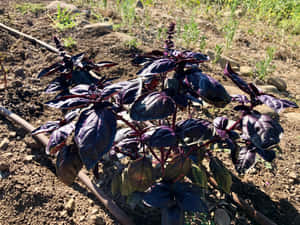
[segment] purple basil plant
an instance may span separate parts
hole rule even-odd
[[[115,82],[93,71],[116,65],[112,62],[104,62],[94,63],[85,57],[84,53],[73,56],[67,55],[57,38],[54,39],[60,53],[61,61],[43,70],[38,77],[53,75],[57,75],[46,89],[46,93],[60,92],[54,99],[46,103],[49,106],[63,110],[66,114],[62,120],[48,122],[35,130],[34,134],[45,132],[50,134],[50,139],[46,150],[47,154],[57,155],[57,175],[66,184],[71,184],[82,167],[95,170],[104,155],[121,162],[125,156],[130,160],[117,172],[112,180],[112,192],[128,196],[138,192],[146,206],[161,208],[163,225],[184,224],[184,211],[192,211],[209,212],[202,194],[207,185],[207,178],[201,162],[205,158],[210,161],[210,169],[223,191],[230,192],[231,176],[215,156],[210,146],[215,143],[224,148],[229,148],[231,152],[230,156],[238,172],[243,173],[254,165],[257,154],[270,163],[275,157],[275,151],[271,149],[279,143],[283,130],[279,123],[268,116],[261,114],[255,110],[256,105],[265,104],[278,112],[288,107],[298,107],[295,103],[262,92],[254,84],[245,82],[227,63],[224,73],[246,94],[230,96],[224,87],[217,80],[206,74],[199,68],[199,64],[208,61],[209,57],[199,52],[174,50],[173,39],[175,24],[171,23],[168,30],[168,35],[163,51],[157,50],[137,56],[131,61],[133,65],[142,66],[135,79]],[[194,118],[191,109],[197,104],[201,104],[204,101],[216,107],[223,107],[235,101],[234,110],[241,116],[231,124],[226,116],[218,117],[211,121],[201,118]],[[178,114],[185,110],[188,112],[185,119],[178,120]]]

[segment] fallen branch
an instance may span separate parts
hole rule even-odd
[[[92,182],[86,174],[82,171],[80,171],[78,175],[79,180],[96,196],[109,211],[121,224],[126,225],[134,225],[133,221],[118,207],[114,201],[110,198]],[[29,123],[25,120],[19,116],[13,113],[4,107],[0,106],[0,115],[4,116],[5,118],[9,119],[23,127],[26,131],[31,133],[35,128]],[[43,134],[39,134],[34,136],[33,136],[36,140],[40,142],[45,147],[48,143],[48,138]]]

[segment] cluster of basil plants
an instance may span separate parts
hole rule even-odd
[[[147,206],[160,208],[162,213],[162,225],[184,224],[184,211],[208,212],[205,201],[201,196],[202,191],[207,185],[207,175],[201,163],[205,156],[210,162],[210,170],[223,191],[230,192],[231,176],[209,148],[211,144],[217,143],[224,148],[230,149],[232,162],[239,173],[243,173],[254,164],[257,154],[270,163],[275,157],[275,153],[272,149],[280,140],[283,129],[277,121],[254,110],[257,105],[265,104],[278,112],[288,107],[298,107],[295,103],[264,93],[252,83],[247,83],[227,64],[223,74],[229,78],[247,95],[230,96],[225,89],[218,81],[202,72],[198,65],[209,60],[209,56],[196,52],[175,50],[173,40],[175,23],[169,26],[167,39],[163,51],[156,50],[142,55],[137,55],[132,61],[133,65],[142,66],[135,79],[116,82],[97,73],[103,68],[117,65],[112,62],[104,62],[94,63],[86,58],[83,53],[73,56],[67,55],[57,38],[55,38],[56,45],[60,52],[61,61],[43,70],[38,77],[53,75],[57,76],[46,89],[47,93],[60,92],[57,96],[45,105],[60,109],[66,114],[62,120],[48,122],[35,130],[33,134],[45,132],[51,134],[46,150],[47,154],[57,155],[57,176],[68,185],[73,182],[83,165],[89,170],[96,168],[104,153],[117,161],[126,156],[130,161],[115,176],[112,181],[112,192],[128,196],[138,192]],[[195,105],[202,104],[202,100],[216,107],[223,107],[232,102],[236,103],[234,109],[240,116],[234,123],[229,123],[228,117],[218,117],[211,121],[200,118],[193,118],[191,111]],[[185,110],[188,118],[178,121],[178,114]]]

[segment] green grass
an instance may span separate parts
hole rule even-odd
[[[58,4],[57,12],[56,16],[53,18],[54,17],[50,17],[54,24],[54,27],[62,31],[66,29],[69,29],[74,27],[77,25],[76,20],[76,18],[77,14],[72,14],[72,12],[67,10],[68,9],[62,9]]]
[[[258,76],[259,79],[264,80],[265,78],[268,74],[269,73],[273,72],[273,71],[275,68],[275,66],[270,63],[272,62],[275,52],[275,48],[271,47],[268,47],[266,51],[266,54],[265,59],[262,60],[256,63],[256,72]]]
[[[136,1],[134,0],[117,0],[117,7],[121,16],[122,20],[122,25],[129,28],[131,30],[136,18],[136,11],[135,13]]]
[[[65,47],[70,49],[74,47],[76,47],[77,43],[72,37],[66,37],[68,38],[64,38],[63,41]]]
[[[24,3],[22,4],[16,4],[16,6],[15,6],[17,10],[18,11],[23,14],[26,14],[30,12],[33,13],[37,13],[45,11],[45,6],[43,4],[31,3]]]

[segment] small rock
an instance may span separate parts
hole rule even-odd
[[[9,139],[7,138],[5,138],[1,141],[0,146],[1,151],[2,150],[6,150],[9,144]]]
[[[77,7],[74,5],[66,3],[62,1],[54,1],[50,3],[45,7],[50,11],[52,11],[56,12],[59,6],[61,9],[65,9],[69,11],[75,12],[79,12]]]
[[[32,155],[28,155],[24,157],[24,162],[31,162],[34,158],[36,156]]]
[[[15,75],[22,78],[25,78],[26,75],[25,74],[24,69],[20,68],[15,71]]]
[[[93,214],[90,218],[90,223],[88,224],[95,225],[104,225],[106,224],[102,217],[94,215]]]
[[[93,208],[91,212],[91,215],[95,215],[99,213],[99,210],[97,208]]]
[[[247,66],[241,66],[240,69],[240,74],[246,76],[252,75],[253,73],[253,71],[251,67]]]
[[[5,162],[0,162],[0,171],[8,171],[9,169],[9,164]]]
[[[64,210],[60,212],[60,215],[63,217],[68,217],[68,212],[65,210]]]
[[[289,173],[289,178],[293,179],[297,179],[297,175],[296,172],[293,171]]]
[[[75,205],[75,201],[72,197],[65,205],[64,207],[67,211],[71,211],[74,210]]]
[[[111,33],[107,35],[106,34],[106,38],[114,40],[114,39],[118,40],[122,42],[126,42],[131,41],[135,38],[131,36],[124,33],[118,32],[113,32]]]
[[[270,85],[258,85],[257,87],[263,91],[264,93],[269,94],[267,93],[279,94],[279,93],[278,89],[274,86]]]
[[[271,77],[267,79],[267,84],[273,85],[274,86],[280,91],[286,91],[287,87],[287,86],[286,82],[282,79],[278,77]]]
[[[10,133],[9,131],[9,137],[13,137],[12,138],[16,136],[16,132],[15,131],[11,131]]]
[[[11,158],[13,155],[13,153],[9,152],[2,154],[2,156],[6,158]]]
[[[89,24],[84,26],[83,29],[85,33],[89,33],[91,34],[100,36],[111,32],[113,31],[113,27],[112,24],[108,23],[96,23],[94,24]]]
[[[239,88],[235,86],[225,86],[227,85],[224,86],[227,92],[231,95],[235,95],[239,94],[244,95],[246,94]]]

